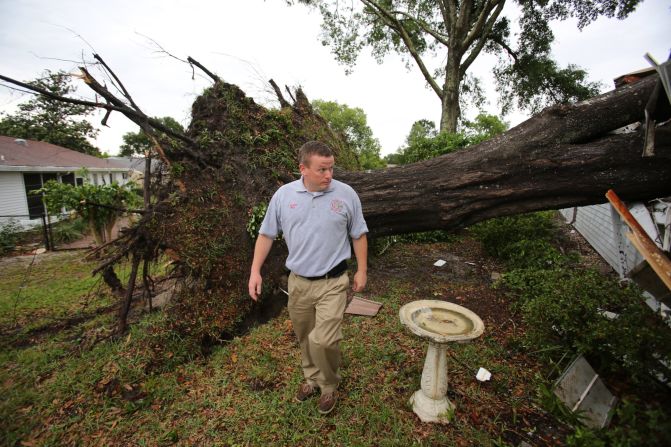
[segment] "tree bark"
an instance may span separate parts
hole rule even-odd
[[[459,50],[451,50],[446,66],[446,76],[443,91],[443,95],[441,99],[441,114],[440,131],[455,133],[457,129],[458,120],[460,115],[459,97],[460,93],[461,79],[459,65],[459,56],[456,54]]]
[[[339,178],[352,186],[360,196],[366,221],[373,235],[385,235],[441,229],[457,229],[489,218],[527,212],[593,204],[606,202],[605,193],[611,188],[625,200],[646,200],[671,195],[671,124],[657,128],[655,157],[642,157],[643,131],[625,134],[615,134],[611,131],[643,119],[643,110],[657,79],[653,76],[632,85],[574,105],[553,107],[499,136],[476,146],[419,163],[367,173],[342,173]]]
[[[131,271],[127,289],[124,298],[120,304],[119,312],[118,331],[119,334],[124,334],[128,326],[127,319],[130,309],[135,287],[135,283],[141,258],[133,254]]]

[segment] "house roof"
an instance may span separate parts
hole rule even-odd
[[[84,167],[93,172],[106,171],[126,172],[128,168],[121,164],[112,160],[99,158],[45,142],[0,136],[0,171],[18,171],[49,172],[76,171]]]
[[[145,169],[145,157],[127,157],[113,156],[108,158],[116,163],[125,166],[129,170],[139,171],[139,172],[143,173]],[[153,172],[157,170],[161,165],[161,161],[155,158],[151,158],[151,171]]]

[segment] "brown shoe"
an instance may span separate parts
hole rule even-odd
[[[309,398],[317,392],[317,387],[309,383],[304,382],[299,387],[295,396],[295,401],[299,402],[303,402]]]
[[[322,394],[319,400],[318,405],[318,410],[320,414],[324,415],[328,414],[335,408],[338,398],[337,391],[332,391],[334,392]]]

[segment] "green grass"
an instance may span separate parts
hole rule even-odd
[[[40,255],[33,260],[33,256],[22,256],[18,262],[3,262],[0,286],[0,328],[6,328],[17,325],[27,328],[36,327],[47,322],[66,318],[86,309],[90,302],[83,297],[96,289],[100,283],[99,278],[92,277],[91,272],[95,265],[94,261],[84,261],[82,252],[61,252],[48,255]]]
[[[114,325],[114,314],[101,314],[74,326],[25,343],[4,343],[0,358],[2,445],[16,445],[22,441],[39,445],[187,445],[416,446],[507,445],[503,440],[508,430],[532,430],[522,419],[534,412],[528,396],[533,394],[534,365],[510,364],[510,353],[489,332],[472,344],[455,346],[448,360],[451,399],[457,406],[453,422],[446,426],[420,423],[407,402],[412,393],[419,389],[426,344],[407,332],[398,321],[398,310],[404,303],[423,297],[411,277],[384,284],[371,284],[369,298],[384,303],[376,318],[347,316],[344,329],[341,399],[335,412],[326,418],[317,413],[316,398],[300,404],[292,400],[301,379],[299,351],[285,310],[277,317],[203,356],[198,346],[166,330],[162,313],[146,314],[124,337],[91,343]],[[46,321],[50,310],[76,309],[92,287],[86,267],[75,256],[62,258],[53,266],[45,260],[33,267],[37,284],[28,291],[34,306],[17,307],[21,322],[38,310]],[[478,366],[487,366],[498,380],[483,385],[473,379]],[[514,407],[520,414],[517,426],[510,426],[516,421],[502,409]],[[10,301],[12,288],[3,286],[2,302]],[[43,289],[49,287],[59,290],[57,299]],[[11,274],[13,284],[19,284],[20,271]]]

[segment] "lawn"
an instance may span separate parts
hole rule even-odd
[[[324,417],[317,413],[316,398],[303,403],[293,402],[293,394],[301,381],[299,352],[285,308],[274,318],[225,343],[203,351],[199,345],[165,330],[161,312],[147,314],[136,310],[130,332],[120,338],[107,338],[115,321],[110,298],[89,274],[94,264],[81,260],[81,253],[61,254],[2,264],[0,293],[1,325],[0,382],[4,398],[0,404],[2,445],[118,445],[159,446],[170,445],[257,446],[269,445],[402,446],[518,446],[523,440],[533,446],[563,445],[574,429],[543,408],[552,379],[559,373],[559,366],[545,363],[522,343],[525,326],[512,311],[506,294],[492,286],[492,274],[504,271],[497,261],[484,255],[478,242],[466,235],[449,242],[426,244],[393,244],[384,255],[371,259],[366,297],[384,304],[377,317],[345,316],[341,399],[334,413]],[[427,298],[451,301],[475,311],[485,323],[485,334],[470,344],[451,345],[447,360],[450,381],[448,395],[457,407],[449,426],[421,423],[406,401],[419,386],[426,345],[401,326],[397,312],[404,303]],[[492,371],[492,381],[480,382],[474,376],[480,366]],[[449,262],[442,268],[432,266],[438,258]]]

